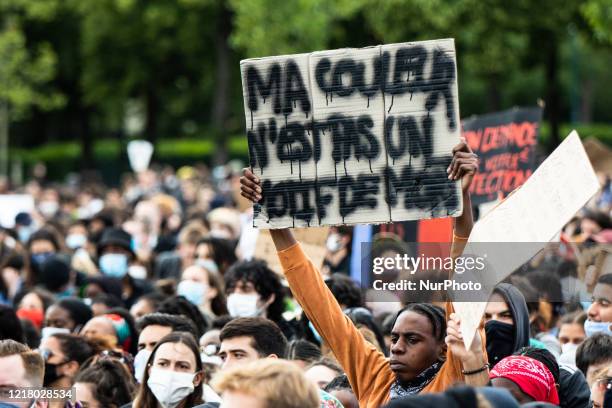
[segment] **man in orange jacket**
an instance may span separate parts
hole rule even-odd
[[[270,230],[285,275],[294,296],[318,332],[328,345],[346,373],[352,388],[362,407],[378,407],[392,399],[422,392],[440,392],[458,382],[464,382],[470,385],[481,386],[488,382],[488,365],[483,348],[482,333],[477,333],[470,349],[466,350],[461,334],[459,317],[454,314],[450,303],[446,304],[448,324],[443,310],[430,304],[422,303],[409,304],[398,313],[392,331],[392,345],[389,359],[364,339],[348,317],[344,315],[339,305],[327,287],[320,273],[304,253],[289,229]],[[458,256],[461,252],[473,225],[469,187],[478,166],[477,158],[464,140],[453,149],[453,159],[447,171],[450,179],[462,180],[463,202],[463,214],[455,219],[454,226],[452,256]],[[241,183],[241,194],[253,202],[259,202],[263,193],[259,179],[249,170],[245,168]]]

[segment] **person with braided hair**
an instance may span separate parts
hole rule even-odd
[[[461,380],[470,385],[485,385],[488,380],[488,365],[483,351],[481,333],[477,333],[469,350],[465,348],[461,331],[459,317],[452,313],[452,305],[447,303],[445,311],[428,304],[409,305],[397,314],[391,334],[392,340],[389,359],[365,340],[333,296],[319,272],[304,252],[289,229],[270,229],[271,234],[286,278],[293,294],[323,340],[327,343],[346,374],[360,406],[368,408],[379,407],[390,400],[423,392],[441,392]],[[462,180],[464,214],[455,219],[452,256],[459,256],[473,225],[469,187],[478,166],[478,159],[464,140],[453,149],[454,157],[448,169],[449,179]],[[263,193],[261,182],[249,169],[244,169],[241,181],[241,195],[257,204],[262,198]]]

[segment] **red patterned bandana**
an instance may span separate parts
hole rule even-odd
[[[536,401],[547,402],[557,405],[559,404],[559,399],[554,379],[551,373],[545,365],[539,361],[525,356],[508,356],[500,361],[491,371],[489,375],[490,379],[499,378],[505,378],[514,382],[523,392],[531,397]]]

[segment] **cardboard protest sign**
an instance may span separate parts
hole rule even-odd
[[[577,132],[573,131],[563,142],[539,167],[520,189],[515,192],[475,224],[464,252],[486,257],[487,243],[508,243],[507,251],[497,252],[495,257],[488,256],[489,266],[477,279],[485,286],[491,287],[503,279],[539,252],[586,203],[601,188]],[[487,302],[453,302],[455,309],[461,318],[462,330],[465,343],[468,349],[480,322]],[[530,245],[510,245],[513,243],[530,243]],[[497,281],[486,282],[492,279]]]
[[[480,167],[471,185],[471,197],[474,205],[496,200],[499,191],[506,195],[522,185],[533,172],[536,166],[535,159],[535,152],[539,130],[539,125],[542,115],[542,108],[517,108],[505,111],[472,117],[462,120],[463,134],[473,151],[480,157]]]
[[[129,162],[131,167],[134,172],[138,173],[143,171],[147,169],[148,167],[153,153],[154,147],[149,141],[143,140],[133,140],[128,143],[127,150]]]
[[[325,242],[329,233],[329,228],[325,227],[319,227],[315,228],[298,228],[293,231],[295,238],[299,242],[303,249],[315,266],[320,269],[322,267],[326,249]],[[261,230],[257,238],[254,255],[255,258],[264,260],[272,270],[282,275],[283,271],[278,255],[269,231]]]
[[[243,60],[241,64],[244,103],[251,169],[262,180],[263,198],[255,207],[254,226],[260,228],[274,228],[366,223],[380,223],[461,215],[460,182],[448,180],[446,170],[452,159],[452,148],[459,140],[460,132],[455,49],[453,39],[396,44],[356,49],[341,49],[302,54]]]

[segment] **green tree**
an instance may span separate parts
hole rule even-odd
[[[48,43],[40,43],[35,46],[28,44],[23,28],[24,21],[33,20],[43,20],[52,18],[57,6],[57,2],[50,0],[42,0],[38,2],[30,2],[23,0],[13,0],[0,2],[1,27],[0,33],[0,174],[8,175],[9,126],[13,118],[17,119],[26,116],[32,107],[47,110],[61,106],[64,102],[63,96],[47,86],[54,76],[57,61],[55,54]]]

